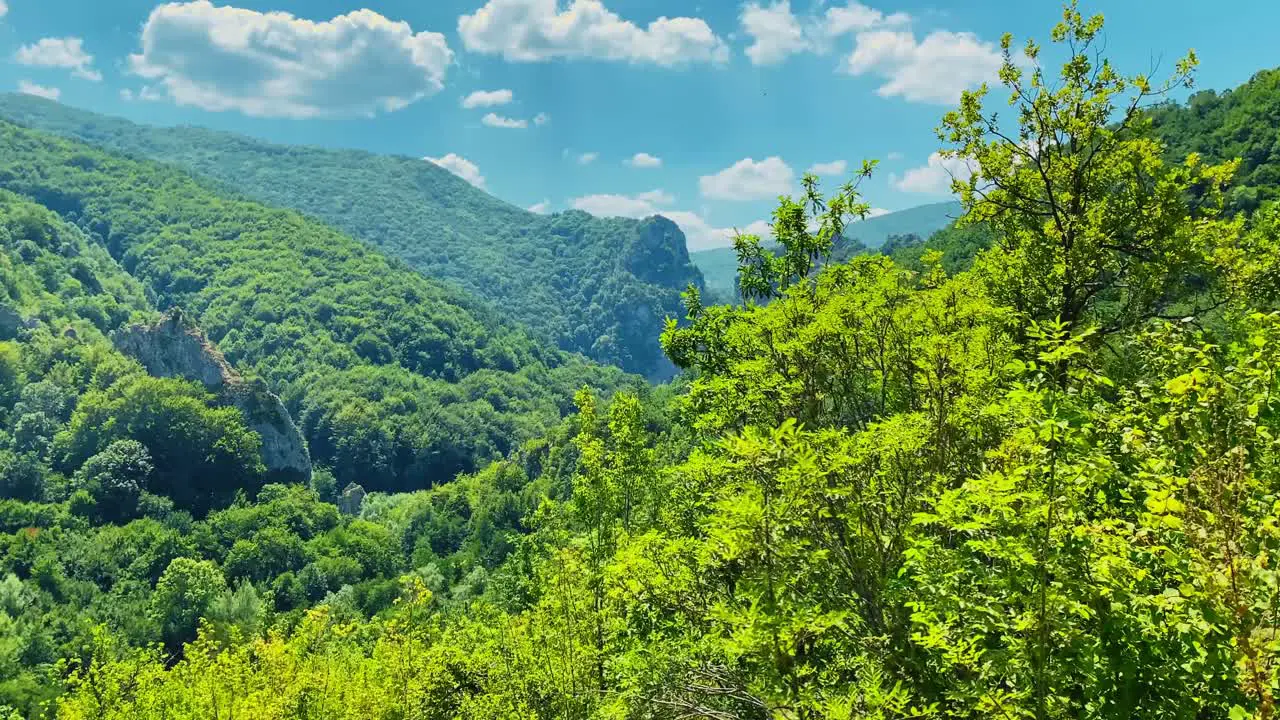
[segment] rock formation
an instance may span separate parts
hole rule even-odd
[[[304,438],[280,400],[260,380],[246,381],[231,367],[222,354],[176,307],[167,313],[155,325],[134,325],[112,334],[113,343],[120,351],[138,360],[151,375],[158,377],[178,377],[202,383],[224,402],[237,408],[242,414],[248,426],[262,437],[262,459],[269,472],[281,479],[303,481],[310,479],[312,466]]]
[[[347,515],[354,516],[358,516],[362,508],[363,502],[367,494],[362,486],[353,482],[347,485],[340,498],[338,505],[341,512]]]

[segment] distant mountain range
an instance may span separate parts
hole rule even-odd
[[[24,126],[97,145],[127,155],[173,164],[260,202],[297,210],[334,226],[405,262],[427,275],[446,280],[493,304],[505,315],[566,350],[659,380],[675,371],[656,342],[666,315],[683,316],[680,294],[690,283],[700,285],[703,279],[688,257],[685,238],[676,224],[665,219],[597,218],[578,211],[541,216],[497,199],[431,162],[416,158],[379,155],[360,151],[279,145],[239,135],[193,127],[153,127],[84,111],[30,95],[0,94],[0,116]]]
[[[854,223],[846,229],[845,237],[833,251],[833,259],[846,259],[862,247],[873,249],[879,248],[891,237],[898,235],[916,235],[923,239],[948,226],[962,213],[959,202],[949,201],[920,206],[875,217]],[[729,247],[699,251],[690,253],[690,258],[703,275],[706,287],[722,297],[737,297],[737,257],[734,249]]]

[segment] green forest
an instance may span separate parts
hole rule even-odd
[[[878,165],[871,159],[836,188],[806,174],[801,193],[777,200],[770,238],[736,237],[737,303],[707,291],[669,220],[599,220],[575,213],[519,221],[581,244],[648,253],[636,281],[584,249],[555,290],[510,284],[510,318],[431,249],[361,232],[361,198],[261,197],[295,161],[189,142],[170,166],[150,157],[178,151],[161,132],[122,126],[105,135],[0,122],[0,719],[799,720],[1158,718],[1197,720],[1271,720],[1280,688],[1280,188],[1271,154],[1280,93],[1273,70],[1232,91],[1190,93],[1199,59],[1190,53],[1159,76],[1131,75],[1106,59],[1104,24],[1068,3],[1045,44],[1004,36],[1000,83],[966,93],[937,125],[941,153],[975,169],[953,183],[960,218],[937,232],[903,226],[869,249],[851,244],[873,207],[862,191]],[[648,324],[674,378],[583,341],[600,332],[633,353]],[[652,290],[654,317],[630,326],[612,314]],[[262,171],[238,188],[213,166],[226,160]],[[292,431],[305,471],[278,462]],[[659,297],[677,277],[686,288],[676,311]],[[298,167],[338,156],[299,149]],[[562,334],[578,318],[590,318],[586,336]],[[527,325],[549,302],[562,313]]]
[[[688,284],[702,285],[702,276],[689,260],[683,232],[666,218],[596,218],[578,210],[541,216],[498,200],[432,163],[416,158],[381,156],[363,152],[274,145],[238,135],[190,127],[158,128],[98,115],[25,94],[0,94],[0,116],[25,126],[84,141],[136,157],[153,159],[188,169],[231,190],[276,207],[291,208],[328,223],[427,274],[448,281],[501,308],[506,316],[560,347],[650,378],[666,379],[675,371],[656,340],[665,316],[680,314],[680,294]]]

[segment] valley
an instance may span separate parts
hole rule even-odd
[[[158,5],[115,69],[63,38],[18,47],[10,65],[69,75],[155,113],[155,125],[79,108],[48,87],[0,96],[0,720],[881,720],[1131,718],[1273,719],[1280,685],[1280,152],[1280,70],[1262,70],[1229,91],[1193,88],[1200,60],[1193,52],[1148,77],[1104,21],[1067,0],[1039,43],[940,30],[915,40],[925,14],[846,5],[734,7],[739,34],[722,38],[699,18],[660,18],[644,28],[598,5],[492,0],[449,17],[456,34],[430,33],[367,9],[321,21],[200,2]],[[727,167],[706,148],[634,150],[634,126],[601,96],[588,115],[627,139],[604,155],[552,137],[561,124],[590,137],[550,91],[527,77],[571,78],[588,55],[624,74],[657,64],[671,85],[711,71],[739,83],[817,72],[806,64],[847,40],[840,76],[904,128],[925,103],[940,147],[852,167],[835,132],[812,164],[797,149],[831,118],[803,119],[770,84],[793,132]],[[386,120],[418,102],[474,131],[553,145],[559,170],[516,167],[546,199],[526,211],[426,158],[257,139],[225,127],[404,128]],[[953,94],[903,76],[928,70],[927,54],[961,43],[940,77],[962,78]],[[445,71],[522,88],[465,92],[444,109]],[[0,4],[1,31],[25,32],[42,8]],[[206,40],[234,64],[215,73],[184,51]],[[720,219],[747,219],[766,203],[769,217],[732,239]],[[737,144],[759,118],[742,116],[720,134]],[[106,86],[125,65],[148,92]],[[992,66],[970,83],[959,63],[979,57]],[[698,193],[649,190],[678,176]],[[571,196],[584,176],[610,192]],[[161,122],[190,111],[210,127]],[[334,68],[359,59],[370,69],[349,77]],[[397,62],[416,85],[396,95]],[[574,210],[584,196],[617,213]],[[292,99],[272,106],[251,95],[271,91]],[[124,23],[134,16],[115,7],[94,10]],[[702,53],[692,67],[661,53]],[[358,111],[335,119],[324,99]],[[696,136],[701,116],[677,117]]]

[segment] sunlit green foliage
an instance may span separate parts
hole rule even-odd
[[[973,270],[954,272],[936,245],[906,264],[877,253],[829,265],[830,239],[866,207],[854,187],[782,200],[774,221],[783,245],[772,254],[751,238],[739,241],[748,302],[738,306],[705,305],[696,287],[687,294],[688,323],[669,322],[661,343],[685,375],[676,386],[652,392],[576,393],[576,415],[484,469],[426,491],[369,495],[357,516],[343,515],[310,487],[269,485],[200,519],[138,499],[137,519],[122,526],[89,523],[95,495],[77,491],[63,503],[11,501],[0,516],[11,530],[0,546],[0,628],[13,628],[0,650],[0,700],[36,716],[40,700],[59,694],[48,713],[58,718],[438,718],[838,720],[904,718],[1188,718],[1273,719],[1280,680],[1280,509],[1280,315],[1274,308],[1280,245],[1275,208],[1224,221],[1189,184],[1197,163],[1165,166],[1136,128],[1108,137],[1109,113],[1078,116],[1074,104],[1142,95],[1144,80],[1121,92],[1088,45],[1102,26],[1068,7],[1054,37],[1077,54],[1051,94],[1018,94],[1019,72],[1004,71],[1023,120],[1052,109],[1046,137],[1070,130],[1094,143],[1039,143],[1035,156],[1013,164],[990,125],[975,125],[984,93],[966,96],[963,114],[947,116],[991,185],[968,185],[965,208],[996,241],[972,243]],[[1050,204],[1040,222],[991,205],[1001,184],[1030,199],[1038,175],[1046,196],[1062,182],[1128,188],[1154,212],[1103,222],[1126,194],[1100,200],[1100,214]],[[146,474],[141,453],[117,439],[86,461],[70,478]],[[26,346],[20,346],[12,375],[27,414],[75,415],[51,388],[28,392]],[[315,485],[329,497],[338,490],[323,472]],[[1078,175],[1081,151],[1100,167]],[[1224,186],[1226,168],[1198,176]],[[85,618],[66,609],[79,599]]]

